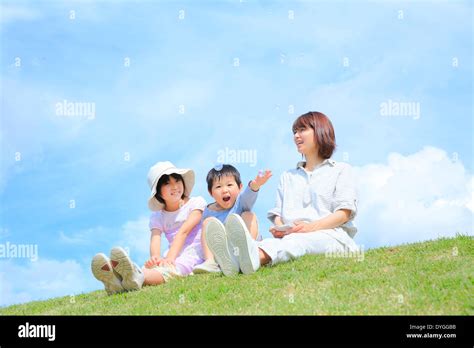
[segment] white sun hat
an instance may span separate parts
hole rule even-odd
[[[164,162],[159,162],[152,166],[149,170],[147,180],[151,190],[151,195],[148,202],[148,206],[150,210],[154,211],[158,211],[164,209],[164,205],[157,200],[155,196],[158,182],[163,175],[169,175],[175,173],[180,175],[183,177],[185,189],[183,196],[190,197],[191,192],[195,182],[195,175],[193,170],[189,169],[182,169],[176,168],[169,160]]]

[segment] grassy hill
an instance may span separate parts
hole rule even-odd
[[[103,290],[70,297],[56,298],[7,307],[0,310],[1,315],[210,315],[214,314],[263,315],[431,315],[451,314],[474,315],[474,238],[467,236],[459,236],[451,239],[442,239],[420,243],[375,249],[365,252],[363,260],[355,258],[330,258],[323,255],[308,255],[295,261],[270,267],[264,267],[255,274],[230,278],[217,275],[198,275],[176,280],[161,286],[144,288],[140,291],[109,296]]]

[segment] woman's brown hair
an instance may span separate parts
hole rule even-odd
[[[328,117],[324,114],[320,112],[309,112],[298,117],[294,122],[292,128],[294,134],[297,130],[301,128],[312,128],[314,131],[315,142],[318,144],[319,150],[319,154],[322,158],[327,159],[331,157],[336,147],[335,134],[333,126],[331,122]]]

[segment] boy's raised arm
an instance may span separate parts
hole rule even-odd
[[[242,193],[240,199],[240,203],[244,211],[251,211],[256,200],[260,187],[264,185],[272,175],[271,171],[266,170],[263,174],[257,176],[256,178],[249,182],[249,184]]]
[[[249,185],[252,190],[254,191],[258,191],[260,188],[262,186],[267,182],[272,175],[272,172],[269,170],[267,170],[263,173],[259,173],[255,179],[251,181]]]

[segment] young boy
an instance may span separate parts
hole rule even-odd
[[[203,226],[201,239],[205,262],[195,267],[192,273],[207,273],[222,272],[226,275],[238,274],[239,270],[238,256],[231,248],[226,239],[219,237],[234,223],[233,220],[240,219],[247,227],[253,240],[261,239],[259,236],[257,219],[255,214],[251,212],[258,195],[258,191],[262,185],[264,185],[272,175],[271,171],[266,171],[261,173],[244,188],[240,178],[240,173],[234,166],[225,164],[219,164],[209,171],[206,179],[210,195],[214,198],[215,202],[208,205],[205,209],[202,216]],[[217,264],[213,255],[220,254]],[[226,219],[232,214],[232,219]]]

